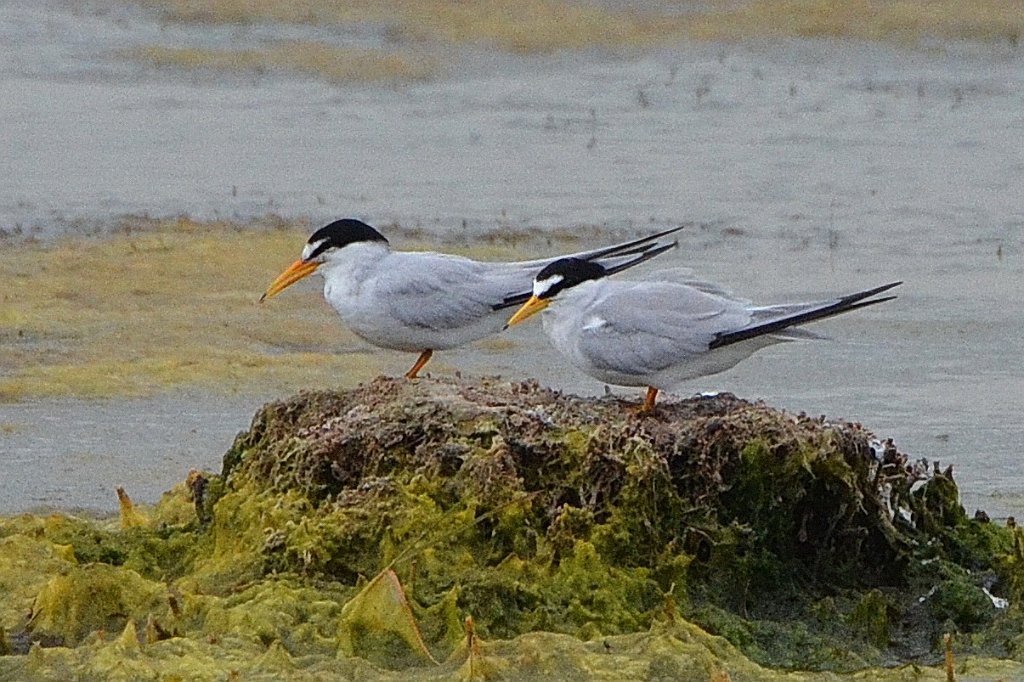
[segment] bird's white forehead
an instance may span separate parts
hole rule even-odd
[[[302,260],[308,260],[311,254],[324,243],[327,239],[321,239],[311,243],[307,243],[303,248],[301,256]]]
[[[556,274],[542,280],[536,278],[533,285],[533,295],[539,298],[549,291],[552,287],[563,281],[564,277],[558,274]]]

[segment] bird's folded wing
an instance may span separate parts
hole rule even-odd
[[[443,254],[416,254],[416,258],[394,263],[395,267],[379,276],[376,284],[381,300],[386,300],[392,316],[407,326],[441,331],[470,325],[489,315],[496,315],[493,305],[515,291],[531,285],[533,275],[501,263],[485,263]]]
[[[687,358],[707,352],[709,343],[723,330],[740,328],[749,322],[749,314],[744,306],[731,300],[707,294],[699,290],[669,283],[636,282],[634,286],[620,288],[588,308],[584,316],[580,319],[577,351],[596,368],[638,375],[660,371]]]

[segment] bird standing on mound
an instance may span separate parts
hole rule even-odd
[[[453,255],[430,252],[392,252],[387,239],[369,225],[354,219],[341,219],[316,230],[308,240],[299,259],[281,273],[261,297],[262,302],[316,271],[324,277],[324,297],[357,336],[378,347],[420,353],[419,358],[405,376],[413,380],[435,351],[454,348],[501,331],[505,317],[504,309],[527,301],[534,275],[560,257],[519,262],[483,262]],[[673,248],[678,243],[662,239],[682,228],[678,227],[643,238],[572,255],[578,262],[600,264],[606,274],[630,268]]]
[[[648,390],[641,411],[653,410],[658,391],[675,387],[682,381],[727,370],[760,349],[782,341],[818,337],[795,326],[890,300],[896,297],[870,298],[902,284],[897,282],[822,302],[755,306],[732,297],[715,285],[703,282],[643,281],[610,281],[602,264],[570,257],[553,262],[536,275],[532,295],[506,324],[512,326],[543,310],[543,325],[553,345],[584,373],[609,384],[624,386],[647,386]]]

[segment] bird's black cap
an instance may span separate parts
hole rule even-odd
[[[335,221],[315,231],[308,240],[308,244],[317,244],[316,248],[310,254],[307,260],[311,260],[331,248],[341,248],[350,244],[360,242],[379,242],[388,243],[387,239],[371,226],[361,221],[347,218]]]
[[[549,264],[536,275],[535,281],[539,283],[552,282],[536,296],[541,299],[550,299],[562,291],[575,286],[585,281],[603,278],[609,274],[608,270],[599,263],[576,258],[562,258]]]

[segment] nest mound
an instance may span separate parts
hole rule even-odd
[[[602,543],[618,564],[654,566],[667,551],[706,557],[714,551],[700,521],[742,525],[766,549],[816,570],[806,576],[832,578],[845,567],[853,568],[859,581],[890,580],[892,566],[913,542],[911,528],[896,529],[891,507],[904,502],[922,516],[928,512],[906,493],[921,476],[889,443],[887,451],[859,424],[796,416],[727,394],[703,396],[661,405],[653,415],[640,415],[617,399],[587,399],[558,393],[533,383],[467,382],[451,380],[416,382],[381,378],[348,393],[306,393],[264,407],[225,458],[224,476],[236,487],[245,483],[279,493],[297,491],[318,509],[354,508],[369,496],[378,502],[398,495],[399,486],[415,480],[430,491],[438,507],[471,506],[483,524],[517,501],[525,510],[522,530],[563,548],[573,540],[591,541],[596,527],[615,526]]]
[[[634,631],[648,626],[670,593],[700,625],[729,636],[755,658],[770,664],[814,666],[839,636],[857,642],[848,664],[929,655],[946,630],[975,631],[995,618],[996,610],[981,588],[1009,594],[1012,581],[1006,565],[993,557],[1013,554],[1005,530],[964,516],[951,473],[909,459],[856,423],[793,415],[727,394],[662,403],[653,415],[640,415],[616,398],[590,399],[561,394],[535,384],[451,379],[418,381],[381,378],[350,392],[305,393],[264,407],[226,455],[224,473],[229,489],[299,496],[309,508],[302,533],[282,532],[264,546],[262,570],[289,570],[349,581],[391,565],[416,572],[417,596],[430,603],[457,588],[457,602],[488,636],[511,637],[537,629],[587,636]],[[916,598],[942,587],[968,600],[939,607]]]

